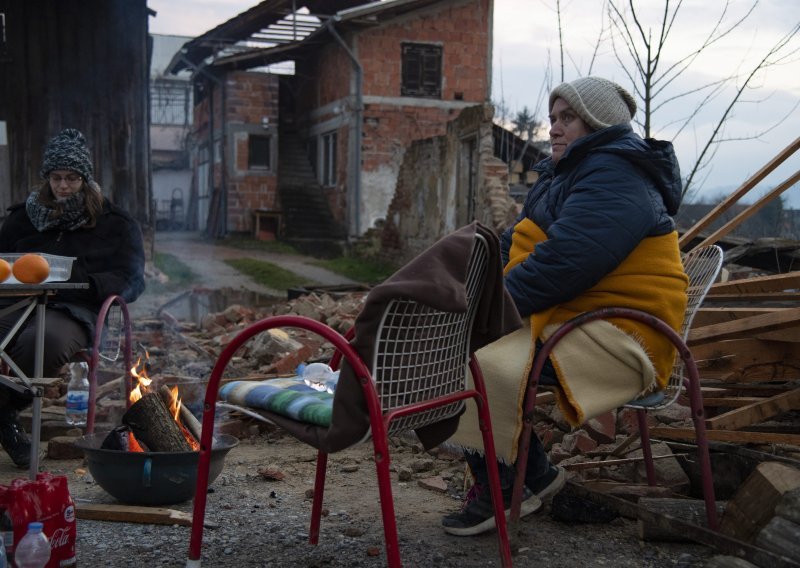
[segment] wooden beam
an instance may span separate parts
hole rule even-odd
[[[742,211],[731,220],[718,229],[711,235],[702,241],[697,247],[707,246],[715,243],[728,234],[746,220],[751,217],[776,197],[788,189],[794,186],[800,179],[800,169],[788,178],[768,192],[754,203],[750,205]]]
[[[733,339],[745,338],[760,332],[768,332],[800,326],[800,308],[790,308],[784,311],[748,317],[738,320],[706,326],[690,330],[688,341],[689,347],[712,342]]]
[[[192,515],[189,513],[166,508],[151,507],[114,504],[98,504],[76,503],[75,507],[77,519],[136,523],[192,526]]]
[[[763,397],[703,397],[703,403],[704,407],[715,408],[739,408],[765,400]]]
[[[794,292],[774,292],[770,293],[726,294],[722,293],[713,295],[707,295],[703,304],[713,303],[746,302],[754,303],[757,302],[782,302],[787,303],[800,301],[800,293]]]
[[[742,444],[770,444],[777,443],[781,444],[800,445],[800,434],[793,434],[721,430],[707,430],[707,438],[712,441],[728,442]],[[655,427],[650,430],[651,436],[655,438],[662,438],[676,440],[688,440],[695,441],[695,432],[693,428],[683,428]]]
[[[800,345],[777,341],[771,341],[750,338],[716,342],[693,346],[691,351],[703,379],[714,378],[728,382],[756,382],[768,380],[800,380]]]
[[[684,248],[690,241],[748,192],[770,173],[800,148],[800,136],[790,144],[757,172],[747,180],[736,190],[713,209],[704,217],[682,235],[679,240],[679,244],[680,248]]]
[[[747,426],[760,423],[778,414],[800,408],[800,388],[771,397],[727,412],[706,420],[706,427],[713,429],[737,430]]]
[[[732,321],[756,315],[762,315],[766,313],[772,313],[785,310],[790,308],[760,307],[755,307],[750,306],[746,307],[701,307],[696,314],[692,324],[692,328],[698,328],[728,321]]]
[[[745,279],[716,283],[711,286],[707,297],[722,294],[741,294],[746,296],[738,298],[746,301],[749,294],[775,293],[787,290],[800,288],[800,271],[793,271],[782,274],[754,277]]]

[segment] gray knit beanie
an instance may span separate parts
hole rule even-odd
[[[631,94],[622,87],[611,81],[598,77],[590,77],[579,78],[575,81],[562,83],[551,92],[549,100],[549,109],[552,109],[555,99],[562,98],[583,120],[593,131],[619,124],[627,124],[636,113],[637,105]]]
[[[51,171],[58,170],[70,170],[79,173],[87,183],[93,182],[93,168],[90,153],[85,139],[82,133],[76,129],[67,128],[50,140],[45,148],[43,162],[40,172],[42,178],[46,178]]]

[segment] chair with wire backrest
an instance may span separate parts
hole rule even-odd
[[[75,354],[88,363],[89,401],[86,429],[87,434],[92,434],[94,430],[96,408],[97,386],[97,375],[102,361],[109,364],[116,363],[122,353],[124,366],[123,375],[123,385],[126,402],[131,389],[132,345],[132,335],[130,319],[127,304],[120,295],[110,295],[103,303],[96,319],[95,331],[91,347]]]
[[[363,358],[347,338],[322,323],[302,316],[275,316],[256,322],[238,334],[222,352],[211,373],[205,396],[200,453],[189,554],[187,566],[199,566],[207,491],[212,431],[220,381],[228,363],[239,348],[258,334],[274,328],[293,327],[312,331],[334,346],[336,352],[329,366],[336,369],[342,361],[342,377],[332,397],[347,396],[343,382],[347,365],[352,370],[357,392],[363,393],[369,425],[367,434],[346,447],[372,439],[375,459],[388,565],[394,567],[401,565],[390,475],[389,438],[460,415],[468,398],[473,398],[478,406],[485,453],[492,464],[496,458],[483,376],[470,350],[472,327],[488,269],[488,248],[485,240],[479,233],[474,240],[467,275],[467,310],[463,312],[442,311],[403,297],[392,298],[383,310],[374,339],[372,357]],[[309,543],[318,544],[328,453],[317,445],[318,451],[309,535]],[[494,504],[498,541],[503,566],[511,566],[511,559],[497,469],[490,468],[490,489]],[[275,424],[278,417],[275,412],[259,410],[258,414]],[[473,376],[474,388],[468,385],[468,367]]]
[[[564,336],[584,324],[601,319],[618,318],[634,320],[649,326],[662,334],[672,342],[678,352],[672,373],[665,388],[651,394],[633,400],[622,407],[635,409],[649,485],[657,485],[646,415],[647,411],[660,410],[674,403],[683,391],[688,393],[700,460],[703,492],[709,528],[716,530],[717,522],[715,499],[699,375],[690,351],[686,344],[693,319],[722,267],[723,251],[718,245],[708,245],[691,250],[682,260],[685,272],[688,276],[687,301],[683,323],[679,334],[658,318],[639,310],[612,307],[602,308],[581,314],[561,325],[558,329],[537,351],[530,374],[525,402],[523,430],[521,434],[517,464],[517,474],[512,495],[511,516],[512,522],[518,521],[526,464],[533,424],[532,417],[539,377],[545,362],[555,346]]]

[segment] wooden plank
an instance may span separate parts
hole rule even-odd
[[[704,407],[717,408],[739,408],[766,400],[762,397],[703,397],[703,403]]]
[[[708,440],[744,444],[770,444],[777,443],[781,444],[800,445],[800,434],[793,434],[723,430],[706,430]],[[662,438],[676,440],[695,440],[695,432],[693,428],[682,428],[656,427],[650,429],[651,437],[656,438]]]
[[[715,296],[719,294],[741,294],[746,295],[750,294],[773,293],[782,292],[788,290],[800,288],[800,271],[794,271],[782,274],[762,276],[713,284],[709,290],[708,296]]]
[[[575,470],[580,470],[595,469],[603,467],[623,465],[637,463],[644,461],[644,456],[639,457],[582,462],[563,464],[564,469],[572,471]],[[658,460],[668,458],[682,457],[688,455],[684,453],[674,454],[670,453],[665,455],[652,456],[652,460]]]
[[[690,346],[724,340],[745,338],[751,336],[755,333],[773,331],[800,326],[800,308],[791,308],[784,311],[748,317],[738,320],[712,325],[690,330],[688,344]]]
[[[99,504],[77,503],[75,507],[78,519],[150,524],[192,526],[192,515],[186,512],[165,508],[137,506],[114,504]]]
[[[696,236],[755,186],[771,172],[799,149],[800,149],[800,136],[784,149],[726,198],[715,207],[704,217],[682,235],[679,240],[679,244],[680,248],[684,248]]]
[[[707,527],[707,517],[704,500],[698,499],[674,498],[661,498],[643,497],[638,502],[639,506],[651,511],[659,513],[674,518],[679,518],[692,524],[700,526]],[[638,533],[640,540],[647,542],[692,542],[691,537],[681,532],[676,532],[670,527],[665,527],[659,524],[654,524],[639,518],[638,523]],[[724,503],[717,502],[717,511],[718,519],[722,516],[725,507]]]
[[[800,388],[771,397],[730,411],[706,420],[706,428],[736,430],[754,424],[760,423],[778,414],[800,408]]]
[[[729,382],[753,382],[783,380],[787,381],[800,379],[800,345],[785,342],[761,340],[753,338],[716,342],[695,346],[691,350],[702,378],[707,379],[712,378]]]
[[[787,310],[788,308],[762,307],[702,307],[698,310],[692,323],[692,328],[700,328],[706,326],[744,318]]]
[[[683,534],[690,535],[693,541],[706,545],[721,553],[742,557],[759,566],[768,566],[772,568],[797,568],[800,564],[769,551],[732,538],[711,529],[693,524],[682,519],[647,509],[641,506],[610,494],[599,493],[588,489],[569,480],[565,489],[584,499],[616,509],[620,514],[629,518],[640,519],[651,524],[657,524]]]
[[[765,462],[758,465],[754,471],[748,476],[728,502],[720,524],[721,533],[748,543],[753,543],[757,535],[774,515],[774,511],[783,494],[792,489],[800,487],[800,470],[779,462]]]
[[[738,301],[757,302],[796,302],[800,301],[800,293],[796,292],[766,292],[762,293],[721,293],[712,295],[708,294],[704,300],[704,304],[720,302],[734,302]]]
[[[754,215],[776,197],[796,184],[800,178],[800,170],[797,170],[785,180],[773,188],[752,204],[748,206],[737,215],[701,242],[697,247],[701,247],[711,245],[716,243],[746,220]]]

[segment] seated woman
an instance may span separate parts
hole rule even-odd
[[[0,230],[0,251],[8,253],[33,252],[75,257],[70,282],[90,284],[88,289],[60,291],[49,300],[45,324],[44,376],[57,376],[59,370],[75,353],[91,345],[97,316],[103,302],[109,295],[119,295],[131,303],[144,291],[144,247],[140,228],[131,216],[108,201],[94,179],[90,153],[83,135],[76,129],[65,129],[47,143],[40,173],[45,182],[30,193],[25,203],[13,205]],[[0,386],[0,443],[18,467],[29,465],[30,442],[17,419],[17,412],[29,405],[32,399]],[[5,349],[13,360],[28,377],[34,373],[35,320],[30,318]],[[19,317],[17,312],[0,319],[0,338],[5,336]],[[13,303],[7,300],[0,304],[0,308]]]
[[[682,180],[671,143],[638,137],[629,125],[637,109],[633,97],[621,86],[599,77],[587,77],[557,86],[549,96],[551,156],[533,167],[540,176],[529,192],[515,225],[504,232],[501,241],[506,286],[527,325],[475,353],[486,378],[496,448],[505,461],[499,465],[504,496],[509,502],[515,474],[513,466],[522,425],[521,412],[527,379],[537,344],[545,341],[560,325],[578,314],[607,306],[621,306],[650,312],[678,331],[685,313],[687,278],[682,268],[674,220],[681,201]],[[555,388],[562,414],[574,426],[627,402],[639,394],[665,386],[676,354],[672,344],[643,324],[622,320],[593,322],[559,342],[546,363],[540,382]],[[459,536],[480,534],[495,527],[487,483],[486,463],[482,455],[468,450],[465,455],[476,481],[477,495],[458,512],[443,517],[444,531]],[[564,485],[564,470],[551,464],[537,436],[532,436],[521,515],[533,513]],[[453,441],[465,448],[480,448],[480,439],[466,429],[474,422],[463,418]]]

